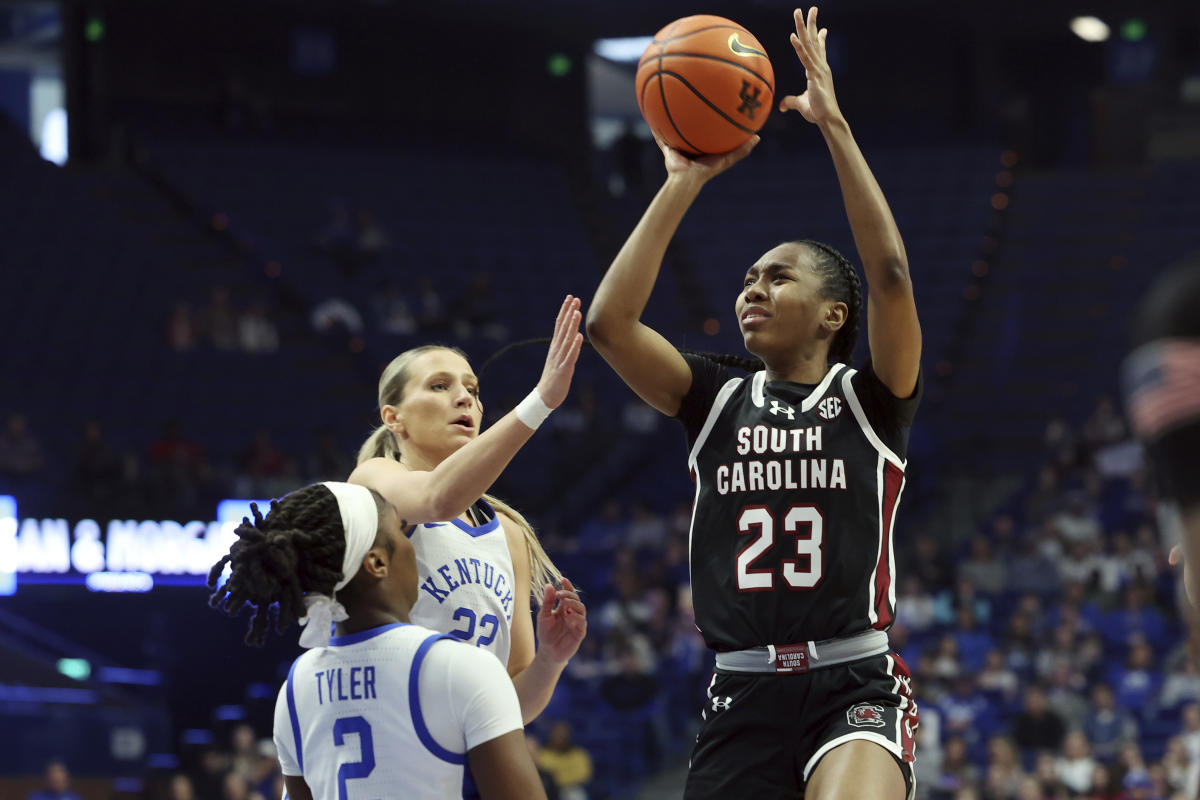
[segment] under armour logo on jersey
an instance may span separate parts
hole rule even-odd
[[[840,398],[835,396],[824,398],[818,405],[818,413],[824,419],[831,420],[839,416],[842,410],[842,402]]]
[[[772,398],[770,412],[775,415],[786,414],[789,420],[795,419],[795,409],[780,403]]]
[[[712,707],[714,712],[724,710],[728,710],[732,702],[733,699],[730,695],[723,698],[719,697],[712,697]]]

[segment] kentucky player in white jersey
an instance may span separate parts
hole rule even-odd
[[[436,520],[443,509],[479,496],[551,410],[564,400],[580,347],[578,302],[568,297],[561,312],[539,387],[518,408],[437,468],[391,481],[389,498],[360,485],[332,483],[309,486],[274,502],[265,519],[257,510],[237,528],[238,541],[209,574],[210,585],[216,584],[226,563],[232,568],[228,580],[216,589],[210,604],[235,615],[246,605],[255,608],[246,642],[261,645],[272,613],[280,630],[296,620],[304,627],[300,643],[311,650],[296,660],[278,698],[274,736],[289,798],[461,797],[465,766],[474,771],[480,796],[488,800],[546,797],[523,738],[521,712],[513,685],[499,661],[478,649],[410,623],[409,614],[420,592],[409,521]],[[584,616],[578,601],[566,597],[544,613],[549,630],[573,628]]]
[[[431,521],[406,529],[417,555],[420,589],[412,621],[490,651],[506,666],[516,688],[524,721],[531,722],[545,707],[569,658],[574,655],[586,631],[585,609],[571,583],[559,573],[542,548],[530,525],[517,511],[484,492],[485,485],[471,498],[460,495],[452,502],[440,501]],[[479,434],[483,414],[478,381],[463,353],[450,347],[425,346],[404,352],[389,364],[379,381],[378,400],[382,423],[359,451],[359,464],[348,481],[375,489],[390,500],[411,481],[423,481],[449,469],[469,469],[471,445],[492,433]],[[536,637],[530,607],[533,595],[540,599]],[[573,315],[579,301],[569,300]]]

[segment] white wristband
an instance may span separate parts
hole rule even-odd
[[[519,420],[532,430],[536,430],[549,415],[554,410],[546,405],[536,387],[515,407],[514,411]]]

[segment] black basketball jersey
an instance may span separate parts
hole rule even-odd
[[[740,379],[707,358],[685,355],[693,372],[693,382],[678,415],[689,431],[689,465],[696,487],[690,535],[690,564],[696,623],[709,646],[719,651],[824,640],[876,628],[886,630],[894,619],[895,587],[892,535],[896,509],[904,487],[908,430],[920,393],[907,400],[896,399],[869,368],[861,373],[837,363],[816,386],[785,381],[767,382],[764,371]]]

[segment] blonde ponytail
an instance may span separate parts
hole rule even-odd
[[[485,494],[482,499],[489,504],[497,514],[503,513],[517,523],[523,532],[530,568],[530,589],[535,605],[541,600],[543,588],[547,583],[559,588],[563,576],[545,551],[531,525],[523,515],[506,503],[491,495]]]
[[[361,464],[370,459],[380,457],[399,460],[400,453],[394,436],[386,425],[380,425],[372,433],[359,450],[356,463]]]

